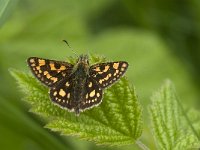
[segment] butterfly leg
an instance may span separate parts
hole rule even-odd
[[[75,107],[74,110],[75,113],[78,117],[80,113],[80,106],[79,105]]]

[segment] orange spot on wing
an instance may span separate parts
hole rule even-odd
[[[58,79],[59,78],[53,77],[50,79],[55,83]]]
[[[105,70],[104,68],[103,72],[107,72],[110,67],[109,66],[105,66]]]
[[[98,72],[98,71],[102,71],[100,69],[100,67],[96,67],[98,68],[93,69]]]
[[[64,66],[62,66],[58,69],[61,70],[66,70],[66,67]]]
[[[55,67],[54,63],[50,63],[50,66],[51,70],[57,70]]]
[[[119,65],[119,63],[114,63],[113,66],[114,69],[118,69]]]
[[[41,66],[45,65],[45,60],[39,59],[38,58],[39,66]]]

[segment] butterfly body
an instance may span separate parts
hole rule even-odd
[[[84,99],[84,97],[86,90],[85,92],[85,87],[84,87],[86,83],[86,81],[89,75],[89,64],[87,55],[81,55],[78,60],[76,66],[75,65],[73,71],[72,75],[73,77],[72,86],[73,90],[72,94],[72,98],[75,104],[74,109],[77,115],[79,113],[80,105],[82,99]]]
[[[59,106],[63,108],[67,108],[68,110],[73,111],[78,115],[82,111],[86,109],[92,108],[92,107],[100,104],[102,100],[103,96],[103,90],[114,83],[121,77],[123,76],[126,71],[128,67],[128,63],[124,61],[112,62],[95,64],[91,66],[89,64],[89,60],[87,55],[80,55],[80,56],[75,64],[59,61],[51,60],[40,58],[34,57],[30,57],[27,61],[31,69],[33,74],[44,84],[50,88],[50,97],[53,102]]]
[[[72,88],[73,86],[73,97],[72,97],[75,102],[77,102],[81,101],[82,98],[83,100],[84,86],[86,84],[86,80],[89,74],[89,67],[88,58],[85,56],[81,55],[79,58],[77,63],[75,67],[74,68],[74,72],[72,73],[73,79],[72,84],[73,84]]]

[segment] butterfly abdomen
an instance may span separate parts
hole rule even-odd
[[[83,98],[84,90],[86,82],[87,76],[87,70],[82,65],[78,65],[77,69],[74,73],[74,87],[73,85],[74,90],[72,91],[74,91],[73,98],[74,102],[75,102],[79,103]]]

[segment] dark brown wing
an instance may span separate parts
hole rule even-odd
[[[65,77],[67,77],[71,74],[73,67],[73,65],[69,63],[60,61],[51,60],[40,58],[35,57],[31,57],[29,58],[28,58],[27,62],[32,72],[41,82],[47,86],[51,87],[53,86],[60,81]]]
[[[96,81],[101,88],[105,88],[111,85],[116,82],[119,78],[123,76],[126,71],[128,67],[128,63],[124,61],[119,61],[117,62],[112,62],[96,64],[91,66],[89,72],[90,76]]]
[[[59,106],[63,108],[67,108],[68,110],[73,111],[73,110],[76,105],[76,103],[74,103],[73,99],[74,95],[73,97],[74,92],[73,85],[74,87],[73,82],[73,77],[75,76],[70,76],[69,78],[65,79],[60,82],[59,83],[59,84],[54,87],[50,89],[50,96],[51,100]]]
[[[90,77],[89,77],[86,82],[85,86],[85,90],[83,95],[84,95],[80,105],[80,110],[83,110],[91,108],[96,105],[100,104],[102,100],[103,91],[102,90],[98,85],[95,80],[94,80]]]
[[[76,78],[72,75],[67,79],[65,79],[58,84],[57,86],[50,89],[50,97],[52,101],[60,107],[68,109],[70,111],[74,111],[77,115],[81,112],[79,111],[83,111],[86,109],[92,108],[94,106],[100,104],[100,103],[102,99],[102,94],[103,94],[101,89],[92,78],[88,78],[85,85],[82,99],[79,101],[75,101],[74,98],[74,78]],[[82,94],[80,93],[75,93],[78,94]]]

